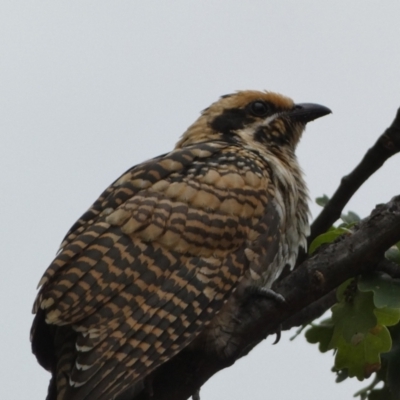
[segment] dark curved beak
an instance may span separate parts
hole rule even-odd
[[[324,106],[318,104],[308,103],[303,103],[299,104],[296,104],[293,109],[288,112],[288,115],[291,120],[295,122],[301,122],[305,124],[316,119],[331,113],[333,112],[330,109]]]

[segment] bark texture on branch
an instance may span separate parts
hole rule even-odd
[[[205,352],[200,345],[188,348],[156,370],[151,377],[152,397],[146,390],[134,400],[185,400],[195,393],[210,377],[220,370],[229,366],[246,354],[269,334],[274,333],[281,323],[285,328],[292,325],[294,319],[298,325],[309,321],[310,315],[305,311],[321,299],[328,297],[325,304],[329,304],[329,297],[334,289],[346,280],[368,270],[378,267],[386,250],[400,239],[400,195],[388,203],[377,207],[369,217],[360,222],[353,233],[342,238],[337,242],[323,248],[284,279],[277,283],[275,290],[285,297],[287,304],[278,307],[274,302],[256,297],[241,306],[231,322],[236,325],[232,331],[230,346],[235,349],[227,359],[214,354]]]
[[[335,289],[334,289],[309,305],[285,321],[282,325],[282,330],[287,330],[313,321],[321,316],[337,302]],[[392,262],[383,257],[374,267],[374,270],[384,272],[393,278],[400,278],[400,269],[398,265]]]

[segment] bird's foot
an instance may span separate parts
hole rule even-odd
[[[254,285],[249,285],[251,286],[246,287],[245,292],[248,296],[259,296],[273,301],[280,305],[285,304],[286,302],[285,298],[280,294],[269,288],[262,287]],[[282,328],[282,324],[279,324],[275,333],[277,337],[273,343],[275,345],[280,341],[281,337]]]
[[[279,304],[285,304],[286,302],[285,298],[280,294],[269,288],[254,285],[250,285],[245,288],[245,292],[249,297],[254,295],[257,296],[264,297],[264,298],[272,300]]]

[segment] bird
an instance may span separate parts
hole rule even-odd
[[[288,97],[269,91],[245,90],[222,96],[202,112],[199,117],[183,134],[172,151],[132,167],[108,187],[67,233],[56,256],[39,282],[39,290],[33,308],[34,318],[31,330],[32,350],[41,366],[52,373],[46,400],[112,400],[145,379],[155,370],[187,347],[215,321],[227,300],[241,287],[273,293],[271,287],[286,265],[294,266],[300,246],[306,248],[306,238],[309,233],[308,193],[295,151],[307,123],[332,112],[326,106],[309,103],[296,104]]]

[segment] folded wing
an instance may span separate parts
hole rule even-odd
[[[243,149],[224,143],[210,142],[184,148],[132,168],[108,188],[67,234],[59,253],[42,278],[40,291],[34,307],[37,314],[32,331],[33,349],[40,362],[55,374],[54,382],[57,387],[57,400],[108,400],[148,374],[189,344],[213,318],[237,284],[248,266],[245,249],[265,231],[264,221],[269,197],[269,176],[255,155],[249,157]],[[40,337],[46,328],[54,342],[50,349]],[[50,350],[55,357],[48,356]]]

